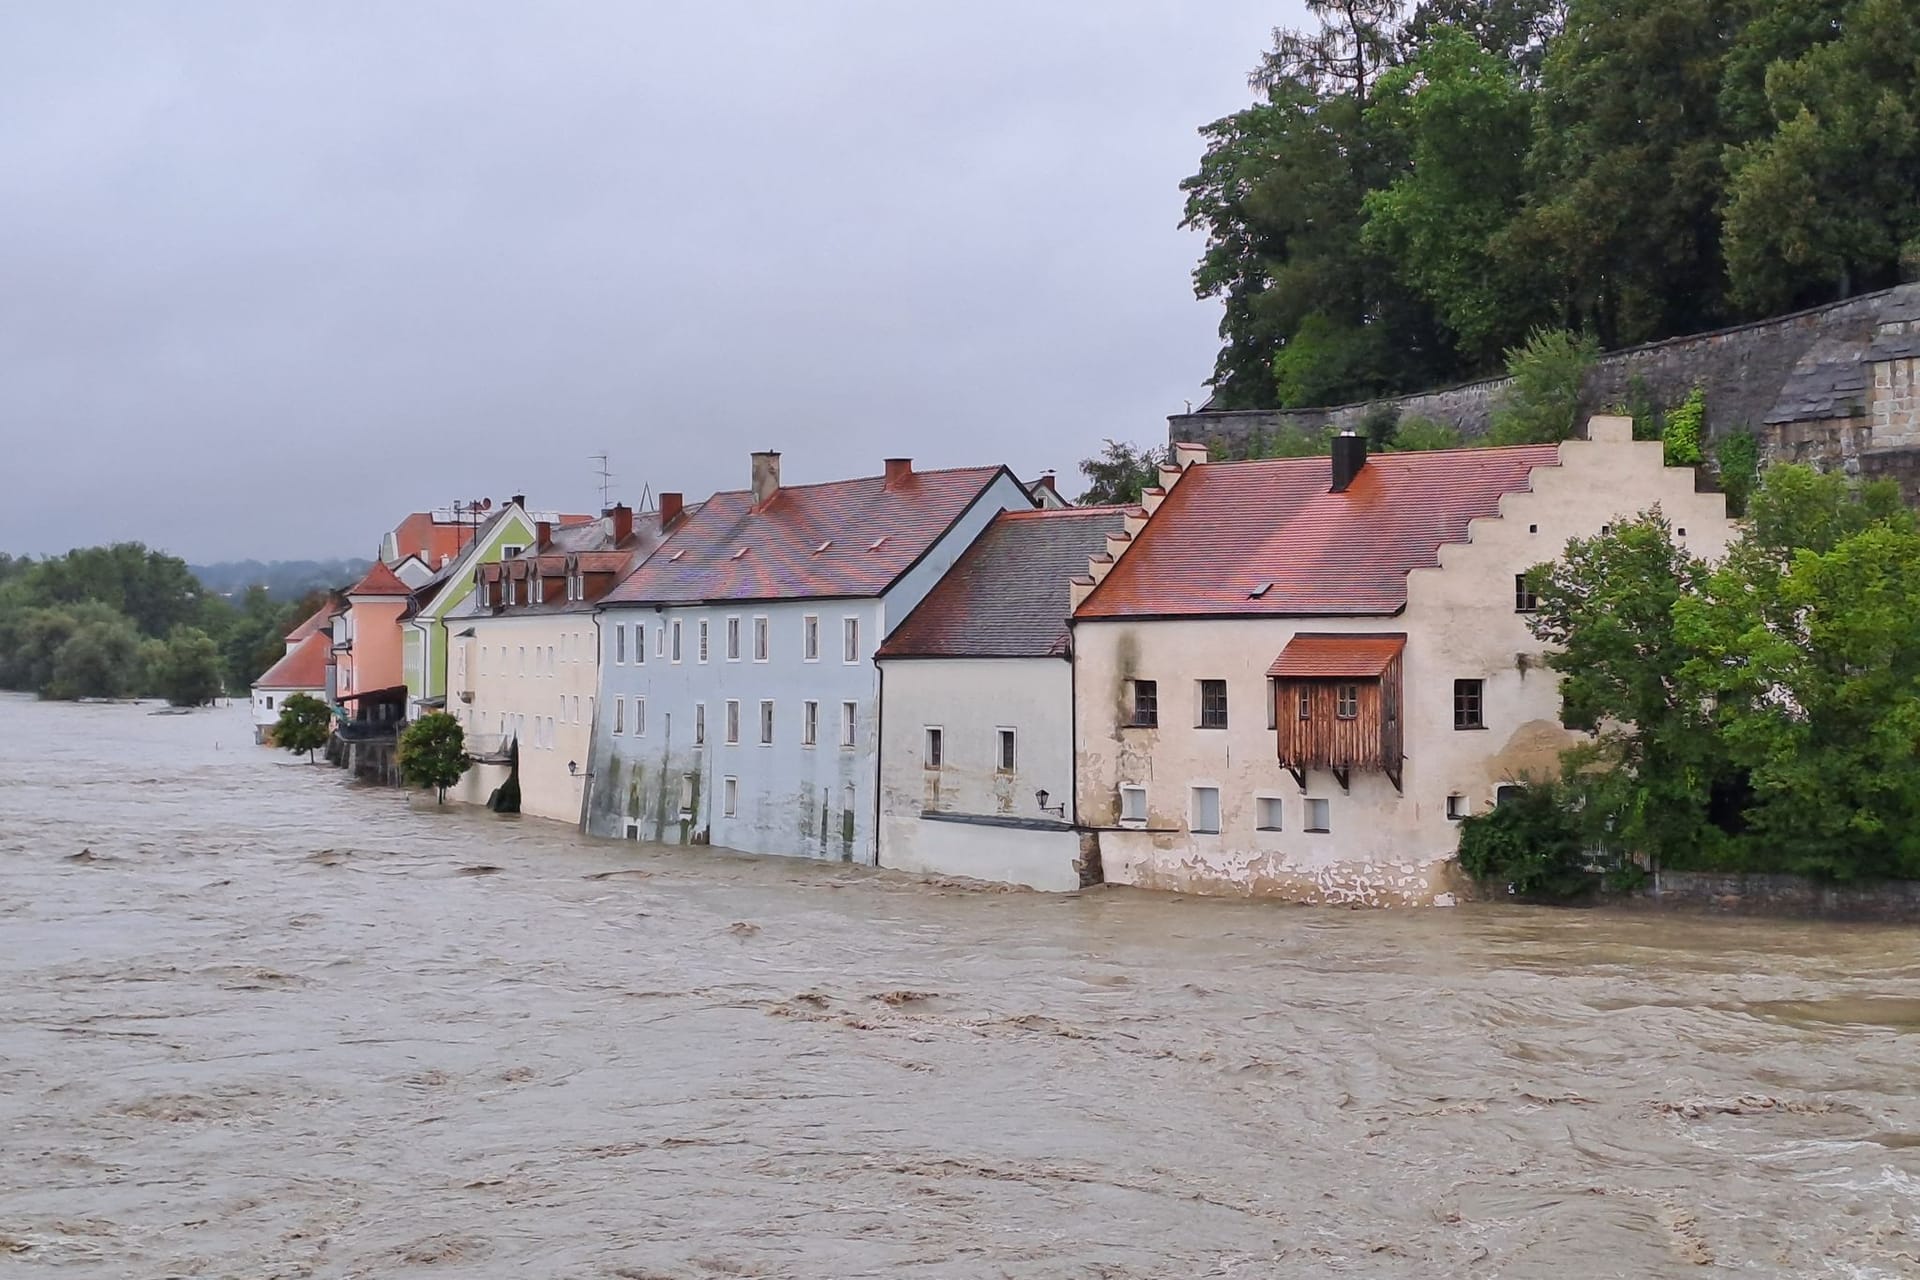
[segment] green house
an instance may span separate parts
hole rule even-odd
[[[425,711],[444,709],[447,695],[447,634],[445,616],[475,590],[474,571],[478,565],[498,561],[523,549],[536,539],[538,521],[548,519],[547,514],[530,515],[518,501],[508,503],[484,525],[464,551],[413,592],[412,602],[402,620],[402,656],[404,681],[408,692],[408,715],[413,719]],[[552,517],[555,523],[567,522],[578,517]]]

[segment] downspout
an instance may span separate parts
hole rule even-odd
[[[600,722],[607,713],[605,691],[599,682],[601,646],[603,642],[600,617],[603,608],[598,606],[590,614],[594,628],[594,688],[597,695],[593,720],[590,728],[585,777],[577,829],[583,834],[587,834],[596,773],[594,766],[594,745],[599,733]]]
[[[884,667],[878,658],[876,645],[876,655],[873,660],[876,673],[876,705],[875,720],[876,748],[873,767],[870,771],[875,793],[873,802],[874,818],[872,833],[874,860],[873,864],[876,869],[880,867],[879,852],[879,839],[881,828],[882,791],[881,786],[882,766],[881,761],[884,748]]]

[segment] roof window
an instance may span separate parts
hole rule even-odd
[[[869,552],[877,551],[883,547],[889,539],[890,535],[883,534],[871,543],[868,548]]]

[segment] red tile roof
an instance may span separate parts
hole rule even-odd
[[[883,476],[781,488],[764,506],[755,508],[750,491],[719,492],[681,520],[661,547],[603,599],[605,604],[695,603],[705,601],[874,596],[885,592],[1005,470],[1002,466],[913,472],[890,487]]]
[[[1379,678],[1404,648],[1406,635],[1307,634],[1294,635],[1268,670],[1269,677],[1290,678]]]
[[[408,597],[413,592],[385,563],[376,563],[357,584],[346,590],[346,595],[383,596]]]
[[[1104,549],[1106,534],[1123,530],[1126,507],[1091,507],[1006,511],[999,514],[879,649],[879,657],[1021,657],[1065,654],[1067,646],[1071,580],[1084,574],[1088,557]]]
[[[290,645],[295,644],[325,627],[329,618],[336,610],[337,602],[334,596],[330,593],[317,609],[310,615],[285,634],[284,638]]]
[[[253,683],[255,688],[324,690],[331,640],[327,634],[313,632],[303,639]]]
[[[1497,515],[1502,495],[1528,489],[1533,468],[1558,464],[1558,446],[1539,445],[1373,455],[1344,492],[1330,493],[1331,469],[1329,457],[1196,464],[1181,477],[1127,552],[1083,603],[1075,617],[1392,614],[1405,606],[1407,572],[1436,565],[1441,544],[1465,541],[1470,520]]]

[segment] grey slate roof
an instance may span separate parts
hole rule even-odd
[[[1085,575],[1089,556],[1104,552],[1106,534],[1123,530],[1126,507],[1089,507],[1001,512],[879,649],[878,657],[1040,657],[1066,653],[1071,579]]]

